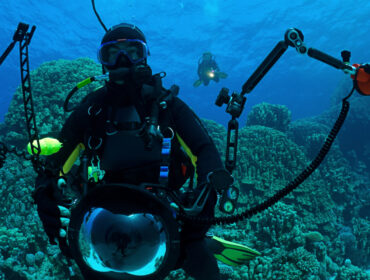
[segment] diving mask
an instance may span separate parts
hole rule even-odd
[[[137,64],[146,60],[148,55],[148,49],[146,43],[141,40],[137,39],[117,39],[119,40],[110,41],[102,44],[98,51],[98,59],[101,64],[108,67],[115,67],[118,62],[120,57],[123,55],[133,64]]]

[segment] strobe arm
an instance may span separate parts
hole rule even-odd
[[[355,68],[329,55],[313,48],[309,48],[307,53],[308,55],[309,56],[327,64],[334,67],[335,68],[341,70],[347,70],[352,72],[350,73],[354,74]]]
[[[302,54],[306,54],[311,57],[315,59],[325,63],[337,69],[351,71],[356,69],[348,64],[349,60],[344,62],[314,48],[307,48],[303,40],[303,35],[301,31],[292,27],[291,29],[288,29],[285,35],[285,40],[289,46],[295,47],[298,53]]]
[[[357,67],[351,66],[348,62],[344,62],[314,48],[309,48],[305,45],[303,33],[299,30],[295,28],[291,28],[286,31],[284,41],[280,41],[268,55],[262,63],[258,67],[248,80],[243,85],[241,94],[243,95],[251,92],[254,88],[284,53],[289,46],[296,48],[297,52],[301,54],[306,54],[311,57],[343,71],[352,75],[355,75],[357,71]]]
[[[342,70],[346,73],[351,75],[351,77],[354,81],[354,86],[360,94],[370,96],[370,64],[365,64],[361,65],[355,64],[352,66],[349,64],[350,52],[346,51],[341,52],[343,61],[337,59],[325,53],[313,48],[308,48],[304,42],[304,37],[302,32],[295,28],[289,28],[284,35],[284,41],[280,41],[268,55],[244,84],[241,93],[233,92],[231,96],[228,94],[230,89],[222,88],[216,100],[216,105],[221,107],[223,104],[227,104],[226,112],[232,116],[228,126],[228,139],[226,157],[226,165],[231,173],[235,166],[237,143],[237,136],[238,130],[237,119],[243,111],[246,100],[245,94],[250,93],[285,52],[289,46],[295,48],[299,54],[306,54],[311,57],[327,64],[335,68]],[[233,131],[236,136],[235,141],[231,141],[229,137]],[[234,154],[234,158],[230,159],[229,155]],[[230,152],[234,148],[234,153]]]
[[[287,49],[289,45],[284,41],[280,41],[269,54],[265,59],[259,66],[251,76],[245,83],[242,88],[242,90],[241,94],[243,95],[247,93],[250,93],[271,68],[285,52]]]

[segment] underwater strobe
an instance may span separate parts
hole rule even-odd
[[[353,93],[355,89],[362,95],[366,96],[370,96],[370,63],[349,65],[350,51],[344,51],[341,53],[343,61],[337,59],[316,49],[307,47],[303,40],[304,38],[303,33],[299,30],[295,28],[290,28],[285,32],[284,41],[280,41],[257,68],[245,83],[240,93],[234,91],[230,96],[228,88],[222,88],[216,100],[216,105],[219,106],[226,104],[226,112],[230,114],[232,118],[228,124],[228,128],[226,152],[225,160],[227,169],[231,172],[235,168],[236,162],[238,138],[238,123],[237,118],[242,114],[246,100],[245,94],[250,93],[272,67],[290,46],[295,48],[298,53],[309,56],[336,68],[342,70],[347,74],[350,74],[353,81],[353,87],[351,91],[342,101],[342,108],[339,116],[319,152],[312,162],[292,181],[285,187],[274,194],[263,202],[237,215],[208,220],[208,223],[217,224],[226,224],[241,221],[267,209],[283,198],[295,189],[313,173],[323,161],[329,151],[347,116],[350,104],[347,100]],[[198,218],[197,223],[207,222]]]
[[[290,46],[295,48],[299,54],[305,55],[306,54],[311,57],[327,64],[337,69],[343,70],[346,74],[350,74],[354,84],[354,87],[361,95],[370,96],[370,64],[368,63],[350,65],[350,51],[344,51],[341,53],[342,57],[342,61],[316,49],[307,47],[304,41],[304,37],[302,32],[295,28],[291,28],[286,31],[284,38],[284,41],[280,41],[260,65],[243,86],[241,95],[242,94],[250,93],[253,89],[270,69],[284,53],[287,49]]]
[[[238,129],[238,123],[237,118],[242,114],[246,100],[245,94],[249,94],[285,52],[289,46],[294,47],[300,55],[307,55],[336,68],[344,71],[344,73],[349,74],[353,80],[353,89],[349,95],[342,100],[345,101],[349,98],[355,88],[361,95],[370,96],[370,63],[356,64],[350,65],[350,51],[341,51],[342,61],[335,58],[314,48],[308,48],[304,42],[304,37],[302,32],[295,28],[290,28],[285,32],[284,40],[279,42],[243,85],[241,93],[233,92],[230,97],[228,88],[222,88],[217,97],[215,104],[220,107],[224,104],[227,104],[226,112],[230,114],[232,117],[228,124],[228,131],[226,153],[226,168],[231,172],[235,167],[237,151]]]

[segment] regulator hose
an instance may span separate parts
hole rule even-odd
[[[96,1],[92,0],[92,6],[95,14],[98,20],[102,26],[105,31],[107,32],[108,30],[102,21],[99,15],[96,10],[95,6],[95,2]]]

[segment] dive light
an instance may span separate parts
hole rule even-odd
[[[215,72],[213,69],[207,73],[210,78],[214,78],[215,77],[215,73],[213,72]]]

